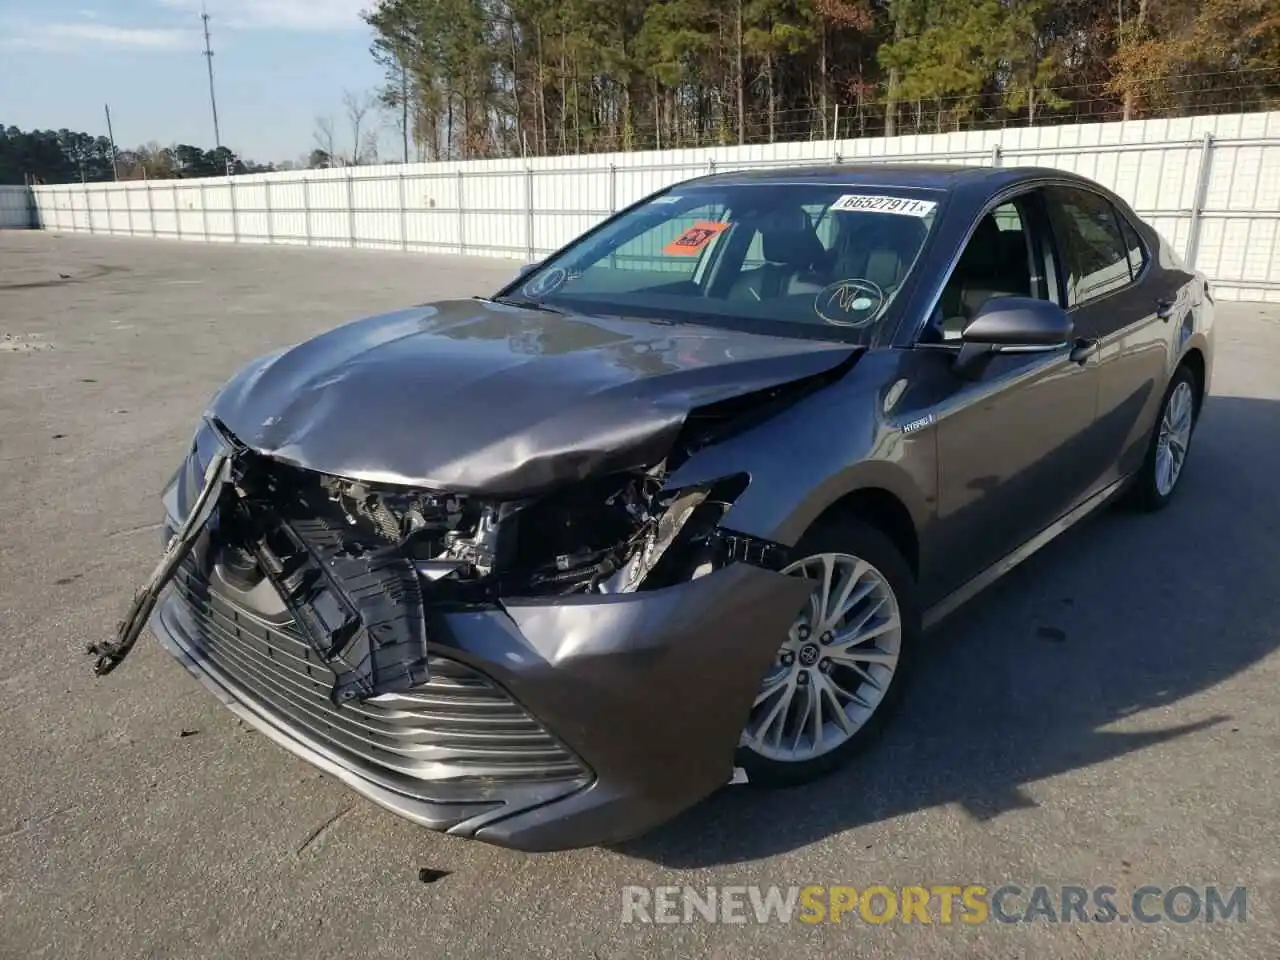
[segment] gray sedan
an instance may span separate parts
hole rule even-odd
[[[653,828],[730,781],[797,784],[841,767],[873,739],[901,702],[924,629],[1084,516],[1115,498],[1155,511],[1175,497],[1212,369],[1212,290],[1124,202],[1092,182],[1054,170],[907,166],[841,166],[724,174],[683,183],[636,203],[485,298],[435,303],[349,324],[249,364],[215,395],[164,498],[167,549],[115,640],[95,646],[100,674],[117,666],[148,621],[165,646],[247,723],[381,805],[432,829],[531,851],[616,841]]]

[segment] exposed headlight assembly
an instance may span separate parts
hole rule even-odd
[[[202,418],[190,442],[187,454],[165,488],[163,496],[163,504],[171,524],[175,527],[185,520],[204,484],[206,470],[214,458],[224,448],[214,430],[207,420]]]
[[[600,586],[601,592],[618,593],[668,586],[704,575],[717,567],[724,552],[718,549],[716,529],[724,514],[747,487],[750,478],[745,474],[736,474],[707,484],[664,492],[655,499],[655,515],[643,531],[641,543],[614,576]]]

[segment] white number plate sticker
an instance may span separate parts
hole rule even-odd
[[[836,211],[866,211],[887,213],[924,218],[931,214],[937,206],[936,202],[897,197],[856,194],[847,194],[839,198],[832,204],[830,209]]]

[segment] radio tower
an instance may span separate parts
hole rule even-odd
[[[221,144],[214,84],[213,61],[214,54],[211,47],[209,27],[210,17],[207,12],[207,8],[202,3],[202,16],[205,47],[204,55],[207,61],[210,99],[215,137],[215,147],[220,148]]]

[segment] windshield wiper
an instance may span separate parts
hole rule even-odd
[[[491,298],[476,298],[490,302],[513,306],[520,308],[561,315],[565,315],[566,311],[535,301],[521,298],[505,297],[493,297]]]

